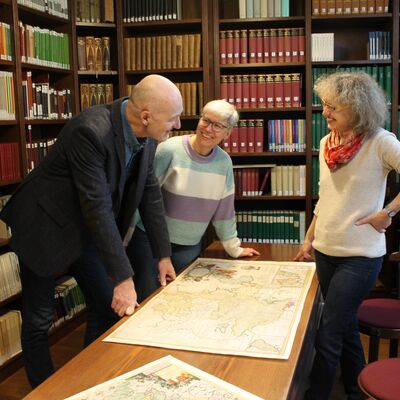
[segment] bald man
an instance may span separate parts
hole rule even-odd
[[[53,148],[40,165],[26,177],[1,213],[0,217],[13,229],[10,245],[20,259],[22,287],[22,345],[26,371],[31,384],[34,388],[54,372],[48,346],[47,333],[52,323],[54,312],[54,289],[56,277],[66,273],[74,275],[85,295],[88,311],[85,343],[88,344],[114,324],[120,316],[132,314],[137,304],[132,267],[125,252],[123,241],[135,211],[139,210],[150,238],[153,253],[159,260],[160,281],[164,285],[176,276],[170,259],[171,249],[159,185],[153,170],[153,161],[157,141],[164,141],[173,129],[179,128],[182,103],[180,92],[172,82],[160,75],[149,75],[136,85],[131,98],[121,98],[110,104],[91,107],[70,120],[61,131]]]

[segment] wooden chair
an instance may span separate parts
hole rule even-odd
[[[359,331],[364,334],[370,336],[368,363],[378,360],[379,348],[379,342],[381,338],[390,339],[390,345],[389,349],[390,357],[397,357],[398,347],[398,340],[400,337],[400,299],[382,298],[364,299],[358,310]]]
[[[400,358],[390,358],[388,359],[380,360],[367,365],[359,374],[358,381],[359,388],[370,398],[377,400],[400,400]]]

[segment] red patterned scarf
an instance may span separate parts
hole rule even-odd
[[[344,144],[340,144],[340,138],[339,134],[334,131],[331,131],[326,141],[324,151],[324,157],[327,165],[330,170],[334,171],[351,160],[361,147],[363,140],[365,136],[365,133],[359,134],[352,137],[351,140]]]

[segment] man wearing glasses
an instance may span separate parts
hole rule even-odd
[[[155,160],[155,173],[159,180],[162,191],[172,249],[172,262],[176,272],[180,271],[200,255],[202,237],[211,221],[217,235],[227,253],[232,257],[243,257],[257,255],[257,251],[251,248],[242,248],[237,236],[234,205],[234,184],[232,162],[228,154],[217,145],[229,136],[239,117],[234,106],[223,100],[215,100],[206,104],[194,135],[190,135],[174,137],[158,145]],[[153,256],[146,232],[139,220],[127,249],[127,253],[135,270],[135,285],[139,303],[159,287],[157,261]]]

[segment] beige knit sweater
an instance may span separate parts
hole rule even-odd
[[[383,129],[379,129],[376,134],[367,137],[359,151],[350,162],[333,172],[329,170],[323,156],[323,151],[327,136],[323,137],[320,143],[320,197],[314,211],[317,218],[314,235],[313,247],[322,253],[333,256],[364,256],[369,258],[383,256],[386,252],[385,234],[379,233],[369,224],[356,226],[355,222],[359,219],[382,209],[384,204],[387,175],[393,169],[400,173],[400,143],[393,134]]]

